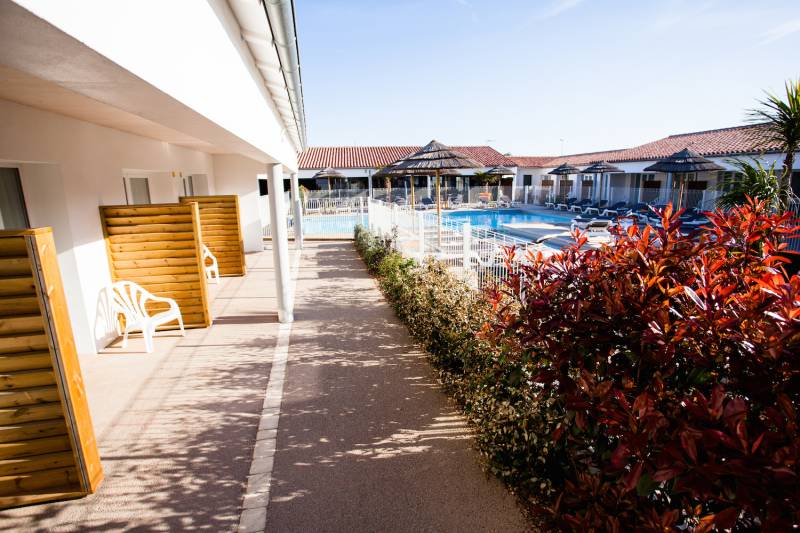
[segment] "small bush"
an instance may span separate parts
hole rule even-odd
[[[413,338],[426,350],[433,367],[448,390],[461,404],[469,420],[476,430],[476,445],[488,469],[520,495],[546,495],[552,492],[552,478],[557,476],[549,451],[552,446],[549,436],[561,420],[548,410],[548,403],[533,402],[534,392],[523,366],[496,349],[486,336],[486,327],[494,315],[491,303],[485,294],[470,287],[452,274],[443,263],[427,260],[422,265],[402,257],[391,248],[391,239],[380,239],[359,225],[355,232],[356,247],[371,272],[375,273],[381,288],[398,316],[407,326]]]
[[[582,251],[583,236],[575,245],[550,258],[536,257],[492,297],[497,310],[492,333],[499,354],[497,375],[507,380],[509,372],[526,384],[520,389],[500,387],[491,396],[492,402],[509,395],[523,395],[503,419],[501,435],[487,432],[478,438],[501,442],[506,433],[521,431],[521,421],[536,420],[537,429],[548,429],[528,449],[538,462],[537,472],[558,495],[549,509],[558,527],[584,531],[652,531],[681,530],[789,531],[800,525],[800,445],[797,410],[800,405],[800,277],[788,277],[781,268],[784,238],[796,233],[787,216],[771,215],[763,203],[750,202],[744,207],[709,214],[710,228],[699,237],[682,236],[679,217],[668,208],[661,214],[663,229],[633,227],[618,237],[616,245]],[[505,458],[511,468],[525,468],[527,463],[516,464]]]

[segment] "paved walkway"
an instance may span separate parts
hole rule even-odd
[[[274,532],[423,532],[522,531],[525,525],[512,497],[493,479],[487,479],[478,465],[476,453],[470,449],[470,437],[462,418],[438,389],[425,357],[413,347],[405,328],[397,320],[350,243],[308,243],[297,280],[297,297],[280,421],[266,531]]]
[[[153,355],[144,353],[140,337],[132,340],[127,351],[113,346],[100,355],[80,357],[98,440],[105,477],[97,494],[79,500],[0,511],[0,531],[41,532],[113,531],[164,532],[195,531],[222,532],[235,531],[238,525],[243,492],[248,473],[278,327],[270,253],[248,255],[249,271],[245,278],[223,278],[220,286],[211,285],[215,322],[211,328],[188,330],[185,339],[176,335],[158,334]]]
[[[81,358],[106,477],[98,493],[83,499],[0,512],[0,530],[33,532],[112,531],[236,531],[241,521],[245,531],[272,532],[329,532],[524,531],[524,522],[513,500],[498,482],[483,475],[462,418],[438,389],[424,356],[414,349],[404,327],[399,324],[348,242],[309,243],[297,270],[295,317],[288,349],[288,366],[273,362],[279,335],[276,317],[270,252],[248,256],[249,270],[246,278],[226,278],[215,291],[213,327],[156,340],[157,354],[142,354],[136,340],[126,352],[112,346],[104,354]],[[275,404],[276,382],[283,382],[277,432],[264,427],[263,407]],[[268,489],[243,503],[243,495],[254,486]],[[261,444],[269,444],[268,452],[258,453]]]

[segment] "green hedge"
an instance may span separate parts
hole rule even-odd
[[[383,292],[399,318],[406,324],[412,336],[427,352],[430,360],[446,388],[459,402],[476,431],[476,443],[487,469],[525,498],[548,495],[552,492],[548,463],[555,454],[550,453],[550,435],[558,422],[541,403],[531,401],[535,391],[521,364],[494,349],[483,337],[482,331],[495,312],[485,296],[452,275],[444,264],[429,259],[422,264],[405,258],[391,248],[391,239],[379,238],[360,225],[355,228],[355,245],[370,273],[375,275]]]

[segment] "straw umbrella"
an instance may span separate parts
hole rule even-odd
[[[312,176],[313,179],[327,179],[328,186],[328,190],[331,191],[331,178],[346,178],[345,175],[337,171],[331,167],[327,167]]]
[[[434,172],[436,179],[436,197],[439,245],[441,243],[441,207],[440,178],[442,171],[449,170],[471,168],[481,168],[481,164],[465,155],[453,150],[437,141],[433,140],[418,151],[400,160],[395,169],[412,174],[417,174]]]
[[[724,170],[723,167],[705,158],[688,148],[686,148],[645,168],[644,171],[661,172],[667,173],[667,181],[671,185],[673,173],[679,173],[683,174],[700,172]],[[677,208],[681,208],[686,178],[681,180],[679,188],[679,192]]]
[[[583,170],[582,173],[589,174],[593,174],[594,181],[596,184],[598,173],[601,177],[601,182],[603,174],[625,173],[622,169],[612,165],[605,161],[600,161],[592,164]],[[600,197],[595,200],[599,201]]]
[[[564,163],[547,173],[550,175],[554,175],[559,176],[558,193],[559,195],[561,192],[560,176],[568,176],[571,174],[576,174],[581,173],[579,169],[573,166],[568,163]]]
[[[426,176],[431,174],[429,170],[417,170],[400,168],[399,165],[403,162],[403,158],[381,169],[372,176],[377,177],[402,176],[409,176],[410,178],[411,203],[412,207],[416,205],[415,198],[415,192],[414,177],[422,175]],[[458,172],[451,170],[440,170],[440,176],[457,176]]]

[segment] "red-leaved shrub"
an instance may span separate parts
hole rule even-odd
[[[762,203],[754,201],[738,209],[709,213],[710,224],[704,231],[688,236],[681,233],[679,215],[669,207],[661,213],[662,228],[632,228],[617,235],[616,245],[584,250],[585,236],[576,235],[576,244],[549,258],[532,257],[508,283],[492,294],[497,316],[489,335],[506,357],[526,365],[529,387],[547,399],[560,421],[550,438],[556,443],[561,467],[555,484],[560,493],[548,509],[559,526],[574,530],[652,531],[732,529],[736,531],[788,531],[800,525],[800,441],[797,412],[800,401],[800,276],[787,277],[782,267],[784,242],[799,232],[788,216],[770,214]]]

